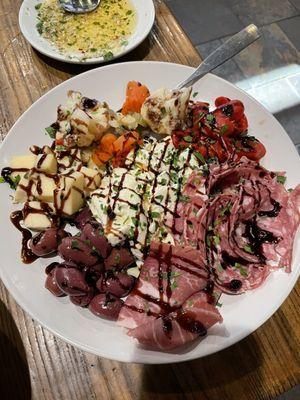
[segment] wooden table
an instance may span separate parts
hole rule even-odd
[[[147,366],[114,362],[82,352],[58,339],[31,319],[15,302],[1,283],[0,286],[0,400],[28,399],[83,400],[99,399],[103,400],[152,399],[207,399],[211,400],[258,399],[271,399],[300,382],[300,287],[299,282],[290,296],[272,318],[248,338],[226,350],[212,356],[186,363],[161,366]],[[1,56],[0,133],[3,138],[17,118],[40,96],[70,76],[89,68],[58,63],[40,55],[29,46],[20,33],[18,25],[18,11],[21,1],[0,0],[0,52]],[[156,21],[150,36],[138,49],[119,61],[130,60],[164,60],[195,66],[200,62],[200,57],[162,0],[156,0]]]

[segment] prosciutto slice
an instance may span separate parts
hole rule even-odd
[[[178,244],[192,246],[205,254],[206,264],[211,267],[212,277],[215,283],[223,292],[237,294],[260,286],[265,280],[271,271],[283,267],[288,273],[291,269],[293,241],[300,221],[300,185],[290,192],[285,189],[283,184],[284,178],[282,173],[276,173],[268,171],[255,162],[243,158],[237,163],[225,163],[221,165],[212,165],[204,173],[199,171],[192,174],[184,189],[183,194],[189,197],[189,202],[179,203],[177,211],[178,216],[176,226],[181,226],[181,231],[175,235],[175,239]]]
[[[129,331],[128,335],[137,339],[143,346],[154,349],[163,350],[171,350],[194,340],[200,336],[205,336],[208,328],[218,322],[222,322],[222,318],[219,312],[214,305],[208,303],[205,292],[198,292],[185,301],[179,310],[168,315],[153,319],[146,324],[138,327]]]
[[[177,308],[181,306],[187,298],[206,287],[209,275],[204,262],[203,255],[198,250],[188,247],[173,246],[157,242],[152,242],[150,248],[150,254],[146,259],[140,273],[139,279],[135,290],[129,294],[119,316],[118,324],[124,327],[132,329],[145,323],[149,323],[149,318],[155,319],[159,315],[169,313],[172,308]]]
[[[136,288],[128,296],[119,314],[118,324],[129,329],[128,335],[135,337],[143,346],[161,350],[169,350],[182,345],[206,334],[207,329],[222,319],[215,305],[217,297],[214,296],[214,287],[209,280],[209,272],[206,268],[202,253],[190,247],[173,246],[152,241],[150,248],[150,253],[142,268]]]

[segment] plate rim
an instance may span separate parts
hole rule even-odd
[[[217,349],[201,356],[187,356],[190,353],[176,354],[177,360],[171,360],[165,359],[155,362],[146,360],[140,361],[136,358],[135,354],[130,354],[128,358],[122,354],[118,356],[104,355],[87,345],[65,337],[54,328],[50,328],[47,324],[42,322],[39,318],[33,315],[29,308],[23,305],[22,299],[24,296],[18,291],[13,293],[9,288],[13,286],[2,276],[5,275],[4,270],[0,264],[0,277],[7,290],[17,303],[32,319],[40,324],[44,328],[65,342],[83,351],[105,358],[115,361],[142,364],[151,364],[153,365],[173,363],[179,363],[205,357],[214,354],[227,348],[239,342],[262,326],[280,307],[290,294],[294,287],[300,275],[300,268],[292,278],[288,292],[283,292],[277,297],[277,301],[273,303],[268,312],[260,321],[254,330],[248,328],[237,336],[230,338]],[[174,63],[159,61],[133,61],[108,65],[98,67],[74,76],[60,83],[45,93],[34,102],[22,113],[11,127],[0,146],[1,151],[6,142],[11,135],[13,130],[22,120],[25,114],[29,113],[32,107],[42,101],[59,87],[61,87],[68,83],[76,80],[83,75],[96,74],[104,69],[118,69],[120,65],[132,64],[150,64],[172,65],[176,67],[182,67],[189,68],[192,72],[196,69],[190,66]],[[236,90],[242,93],[267,113],[285,134],[291,143],[296,154],[298,154],[296,149],[291,139],[285,130],[276,118],[260,103],[249,94],[242,89],[236,86],[230,82],[213,74],[208,74],[214,79],[222,82],[232,87]]]
[[[105,61],[102,57],[88,59],[84,61],[69,59],[60,54],[61,53],[55,52],[53,55],[43,49],[43,47],[35,44],[31,39],[31,35],[27,34],[27,30],[24,23],[23,24],[22,19],[26,14],[26,7],[28,7],[27,2],[30,0],[23,0],[23,1],[19,9],[18,18],[18,22],[20,30],[23,36],[28,43],[33,48],[38,52],[47,57],[60,62],[69,64],[82,65],[89,65],[104,64],[115,60],[119,58],[124,56],[135,49],[147,38],[151,31],[153,27],[155,20],[156,15],[153,0],[148,0],[150,9],[149,25],[142,36],[133,44],[129,46],[124,48],[124,50],[117,54],[112,57],[109,61]]]

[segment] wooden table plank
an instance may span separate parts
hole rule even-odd
[[[15,302],[1,283],[0,288],[0,400],[29,399],[44,400],[129,399],[213,399],[270,399],[300,382],[300,323],[299,310],[300,287],[299,283],[279,311],[264,325],[243,341],[217,354],[190,362],[163,366],[147,366],[120,363],[100,358],[78,350],[55,337],[32,320]],[[1,64],[0,85],[0,134],[3,139],[17,118],[38,98],[47,91],[69,77],[91,68],[60,63],[38,54],[26,42],[19,31],[17,11],[22,1],[0,0],[0,60]],[[162,0],[156,0],[156,21],[151,34],[138,49],[118,61],[139,60],[158,60],[175,62],[196,66],[200,61],[200,57]]]

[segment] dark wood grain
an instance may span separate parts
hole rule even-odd
[[[232,400],[237,399],[270,399],[300,382],[300,319],[299,312],[300,284],[296,286],[292,293],[276,314],[258,330],[243,341],[219,353],[202,359],[176,365],[158,366],[146,366],[114,362],[82,352],[55,337],[36,323],[18,306],[2,284],[0,286],[0,399],[79,400],[186,399]],[[40,55],[27,44],[19,31],[17,14],[21,1],[0,0],[0,136],[4,138],[12,124],[34,101],[51,88],[73,75],[90,68],[59,63]],[[121,60],[158,60],[176,62],[195,66],[200,62],[200,57],[164,3],[155,0],[157,18],[151,34],[141,46]]]

